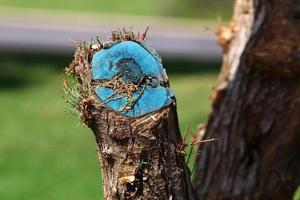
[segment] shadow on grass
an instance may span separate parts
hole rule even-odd
[[[49,78],[50,72],[60,74],[58,73],[62,73],[63,69],[68,65],[72,57],[54,55],[36,54],[26,54],[12,53],[8,54],[2,53],[0,56],[1,57],[0,68],[1,72],[0,75],[0,90],[4,90],[19,89],[36,84],[41,84]]]
[[[0,70],[1,70],[0,77],[0,90],[5,90],[18,89],[36,84],[40,84],[47,79],[49,72],[58,74],[63,73],[63,69],[72,61],[73,55],[66,56],[58,55],[49,55],[37,53],[36,54],[30,53],[32,54],[11,53],[7,54],[3,53],[0,56],[1,57]],[[177,74],[184,75],[192,74],[213,73],[217,73],[219,69],[220,63],[211,63],[198,61],[194,61],[178,59],[174,60],[168,59],[163,59],[163,64],[167,71],[169,75]]]
[[[164,59],[163,62],[164,67],[165,67],[168,74],[179,74],[183,75],[194,74],[203,74],[201,73],[210,74],[214,74],[218,73],[219,69],[220,69],[221,63],[217,62],[205,62],[189,60],[177,59]]]

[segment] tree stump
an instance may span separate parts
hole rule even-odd
[[[128,31],[114,32],[112,38],[108,42],[91,45],[78,44],[74,59],[66,72],[75,76],[76,83],[73,89],[70,84],[66,84],[66,91],[71,97],[68,101],[80,111],[81,120],[93,131],[97,143],[99,159],[102,164],[102,171],[104,191],[104,198],[109,200],[122,199],[194,199],[190,179],[190,174],[184,159],[183,142],[178,125],[176,106],[176,101],[173,93],[170,88],[167,76],[157,53],[144,42],[145,34],[140,38]]]

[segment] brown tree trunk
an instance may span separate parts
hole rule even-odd
[[[66,83],[67,101],[80,111],[81,120],[93,130],[98,149],[98,155],[101,162],[104,191],[104,200],[121,200],[126,199],[139,200],[143,199],[182,200],[186,199],[195,200],[191,185],[190,174],[184,159],[184,145],[178,125],[175,99],[171,91],[158,95],[159,98],[165,97],[169,103],[145,114],[134,115],[145,106],[148,110],[150,101],[160,100],[156,97],[153,99],[157,93],[153,92],[141,104],[137,104],[137,109],[133,110],[136,102],[141,100],[144,90],[152,91],[157,88],[164,91],[169,91],[169,84],[163,68],[155,68],[156,71],[150,71],[152,66],[148,65],[148,59],[161,66],[160,61],[155,52],[146,45],[143,40],[146,33],[142,35],[142,39],[136,37],[133,33],[123,30],[123,32],[115,32],[109,42],[90,45],[78,45],[74,60],[68,68],[67,73],[75,76],[76,81],[75,88]],[[108,103],[123,98],[127,98],[126,106],[131,111],[133,116],[127,116],[121,109],[116,110]],[[113,94],[119,93],[115,98],[101,100],[101,93],[97,93],[97,86],[109,90],[113,90]],[[98,74],[103,75],[117,71],[113,77],[108,79],[95,78]],[[96,52],[101,56],[106,56],[95,68],[91,66],[99,61],[95,57]],[[130,100],[143,84],[143,89],[135,100]],[[106,70],[104,63],[109,60],[108,72],[100,74]],[[149,77],[146,72],[155,74]],[[109,48],[111,53],[105,54]],[[157,76],[156,70],[161,70]],[[137,50],[139,55],[134,57]],[[122,45],[128,45],[124,49]],[[133,103],[130,107],[127,103]],[[146,56],[141,56],[142,52]],[[141,62],[145,66],[140,66]]]
[[[209,119],[204,130],[199,132],[198,137],[204,139],[217,138],[217,142],[202,144],[199,148],[194,183],[195,189],[201,199],[291,199],[296,188],[300,183],[300,2],[296,0],[236,0],[233,17],[228,27],[219,27],[218,34],[220,43],[224,50],[223,65],[219,80],[214,89],[212,111]]]
[[[104,198],[109,200],[122,199],[194,199],[190,181],[190,174],[186,166],[182,152],[180,152],[180,145],[182,142],[178,126],[177,115],[175,107],[171,106],[160,111],[138,118],[129,119],[119,115],[115,112],[102,107],[92,107],[90,111],[93,117],[89,124],[95,135],[99,151],[98,152],[102,165],[102,171],[104,190]]]

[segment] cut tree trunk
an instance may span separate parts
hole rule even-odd
[[[218,29],[219,42],[224,51],[223,64],[220,76],[212,97],[212,111],[204,130],[199,131],[198,138],[206,139],[217,138],[217,142],[201,144],[197,158],[194,180],[194,187],[201,199],[291,199],[296,188],[300,183],[300,1],[296,0],[235,0],[234,15],[229,25]]]
[[[183,154],[179,150],[179,145],[182,141],[178,128],[175,107],[171,106],[162,110],[140,118],[134,119],[129,119],[106,109],[93,109],[94,119],[90,126],[95,135],[99,151],[99,158],[102,164],[102,171],[104,190],[104,197],[109,200],[118,199],[194,199],[189,179],[189,173],[184,160]]]
[[[93,130],[97,144],[99,158],[101,162],[104,191],[104,199],[109,200],[138,199],[171,199],[176,200],[195,199],[190,180],[190,174],[184,159],[184,143],[179,131],[175,98],[169,87],[168,80],[157,54],[144,43],[145,34],[138,38],[130,32],[125,31],[121,32],[114,32],[111,41],[88,46],[78,45],[75,57],[67,72],[75,76],[77,83],[74,89],[66,84],[66,92],[69,96],[69,102],[80,111],[82,121]],[[72,98],[77,94],[81,95],[76,99]]]

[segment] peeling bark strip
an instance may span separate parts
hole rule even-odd
[[[194,179],[194,186],[201,199],[291,199],[296,188],[300,183],[300,68],[300,0],[236,0],[233,19],[228,27],[221,27],[218,32],[219,42],[224,47],[224,54],[222,70],[220,76],[219,81],[214,90],[213,99],[213,108],[204,133],[204,139],[213,138],[218,138],[217,142],[210,144],[201,144],[197,161],[196,173]]]
[[[159,58],[154,50],[150,49],[144,42],[145,35],[140,39],[132,33],[124,30],[123,32],[114,32],[111,40],[103,44],[99,42],[95,45],[78,45],[75,58],[66,72],[75,76],[77,83],[73,89],[68,86],[66,91],[71,97],[69,102],[81,112],[81,120],[91,128],[95,136],[98,148],[99,159],[102,164],[102,173],[104,185],[104,198],[108,200],[123,199],[194,199],[190,179],[190,174],[185,162],[184,157],[180,148],[183,142],[179,131],[175,98],[169,87],[168,80]]]

